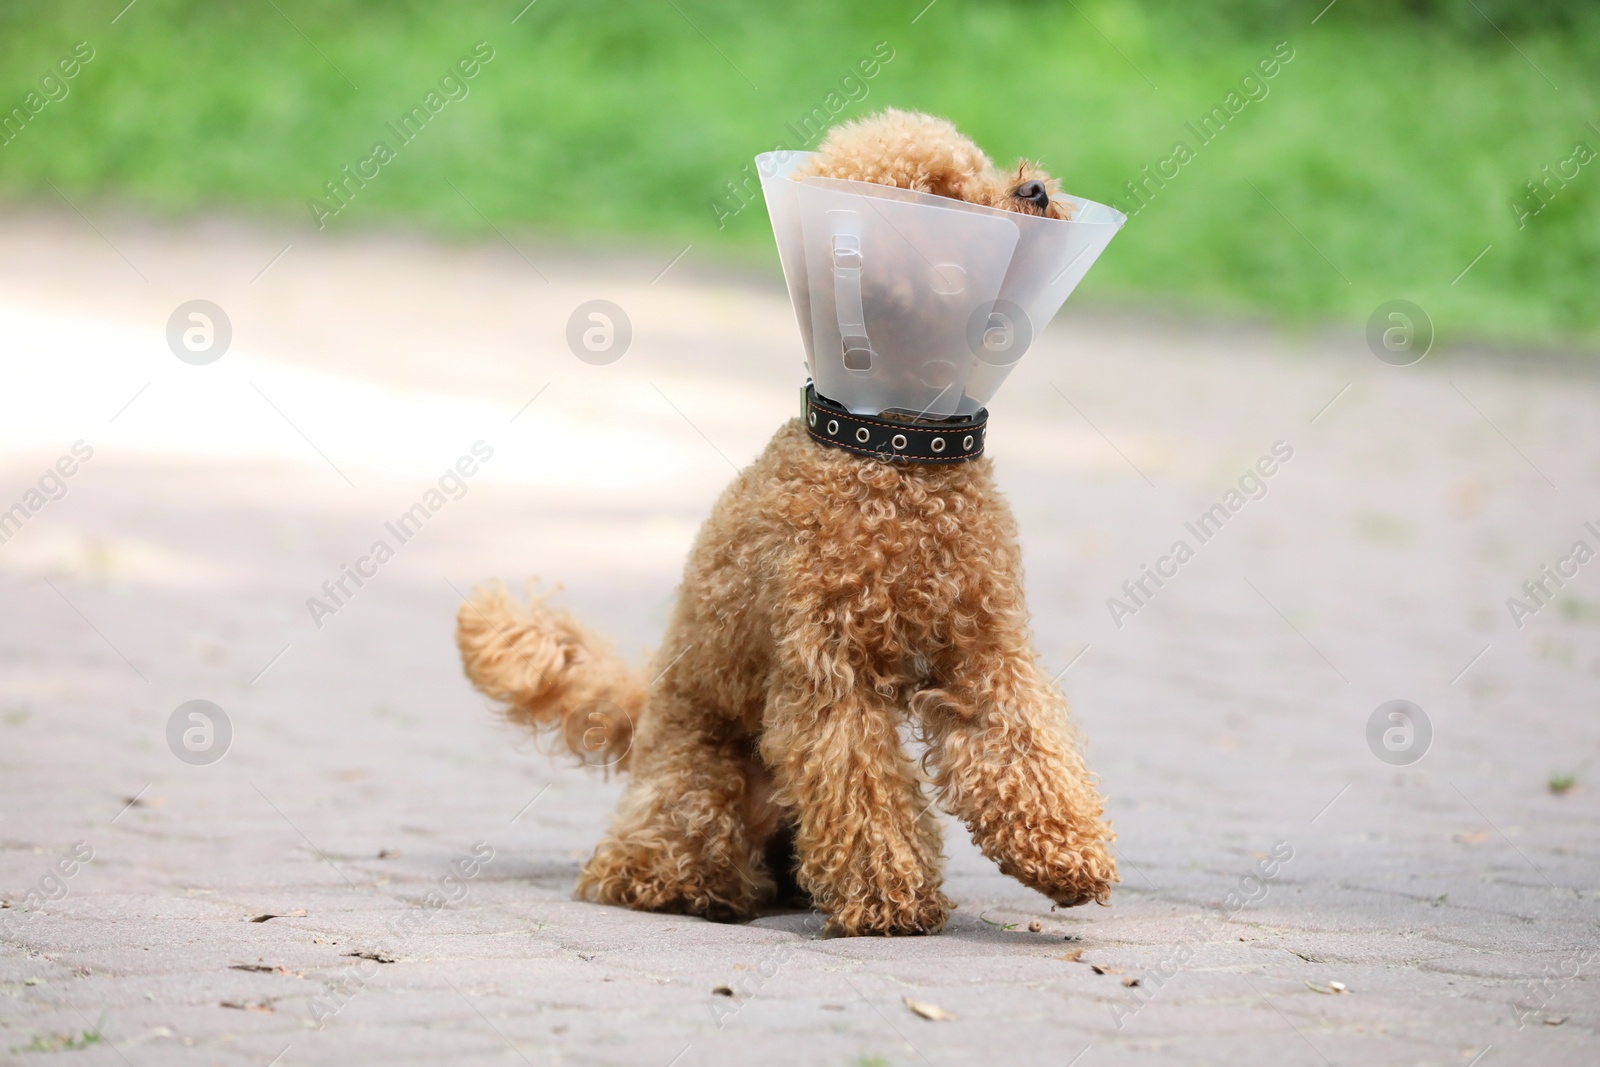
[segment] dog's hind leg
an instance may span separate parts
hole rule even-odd
[[[608,832],[581,873],[577,892],[587,899],[639,909],[693,914],[721,922],[751,917],[776,890],[760,856],[763,843],[752,836],[747,803],[750,741],[739,734],[733,721],[706,713],[678,695],[669,693],[654,697],[638,733],[632,763],[633,780],[628,784]]]
[[[901,713],[893,703],[872,689],[834,691],[827,680],[841,677],[833,670],[820,670],[814,680],[795,673],[777,683],[769,699],[762,747],[777,780],[780,800],[794,813],[798,881],[837,932],[849,935],[934,933],[944,925],[952,905],[940,890],[941,841],[938,827],[914,770],[901,751],[896,727]]]
[[[979,648],[964,646],[935,665],[939,687],[916,694],[910,703],[924,724],[944,807],[965,823],[979,848],[1007,874],[1065,906],[1107,900],[1118,875],[1108,847],[1115,836],[1101,817],[1103,804],[1070,730],[1064,699],[1039,667],[1022,625],[1007,627],[1002,617],[978,630],[985,635]]]

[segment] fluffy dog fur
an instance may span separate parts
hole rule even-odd
[[[874,116],[833,128],[810,164],[800,169],[799,174],[871,182],[924,192],[996,208],[1069,220],[1075,204],[1054,198],[1058,185],[1050,176],[1030,161],[1019,160],[1010,171],[1000,172],[975,144],[958,132],[951,122],[924,114],[888,109]],[[1030,181],[1039,181],[1051,196],[1044,209],[1015,193]]]
[[[1031,644],[1014,519],[994,484],[990,459],[931,466],[858,456],[812,442],[798,418],[788,423],[722,495],[695,541],[662,646],[647,673],[630,670],[568,615],[536,599],[526,608],[495,587],[480,590],[459,610],[457,638],[468,678],[518,722],[559,733],[584,758],[632,772],[611,828],[581,872],[578,894],[601,902],[729,920],[750,917],[775,899],[801,891],[844,934],[912,934],[937,932],[954,906],[941,891],[941,836],[925,785],[1003,871],[1065,906],[1105,900],[1117,878],[1100,797],[1082,761],[1061,694],[1042,670]],[[891,111],[832,131],[811,168],[814,174],[894,185],[1037,214],[1036,200],[1013,195],[1022,181],[1049,179],[1027,164],[1003,173],[946,121]],[[902,727],[927,744],[920,769],[901,750]]]

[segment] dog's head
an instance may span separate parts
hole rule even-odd
[[[990,159],[947,120],[916,112],[887,109],[879,113],[835,127],[827,135],[816,154],[797,174],[884,184],[1016,212],[1059,219],[1071,219],[1075,204],[1056,195],[1059,191],[1054,179],[1036,165],[1023,160],[1007,170],[997,169]]]

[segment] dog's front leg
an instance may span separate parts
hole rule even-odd
[[[915,773],[898,745],[896,706],[869,687],[836,685],[850,670],[825,655],[805,669],[798,665],[776,684],[768,702],[762,752],[779,785],[779,800],[796,814],[797,880],[829,918],[831,930],[847,935],[899,935],[937,932],[944,924],[952,905],[941,891],[941,842],[938,826]]]
[[[925,725],[944,807],[967,825],[977,846],[1006,873],[1063,905],[1109,901],[1110,886],[1119,879],[1108,847],[1115,836],[1101,817],[1102,801],[1070,731],[1064,699],[1039,668],[1022,625],[1008,627],[996,619],[979,647],[964,647],[946,654],[937,665],[939,687],[916,694],[911,704]]]

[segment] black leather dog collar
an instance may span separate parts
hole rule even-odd
[[[805,391],[805,419],[809,436],[819,443],[859,455],[929,464],[957,463],[978,458],[983,454],[988,413],[983,408],[973,415],[921,422],[905,421],[882,415],[873,416],[853,414],[836,402],[820,396],[809,383]]]

